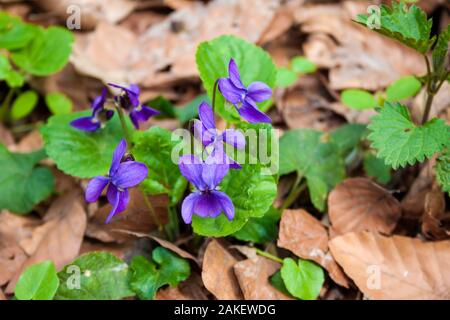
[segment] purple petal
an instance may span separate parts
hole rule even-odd
[[[179,162],[179,168],[182,175],[199,190],[204,190],[206,186],[202,179],[202,172],[203,162],[199,158],[194,155],[185,155],[180,157]]]
[[[124,189],[136,186],[140,183],[147,177],[148,173],[148,169],[145,164],[139,162],[133,161],[126,162],[122,162],[113,176],[112,175],[111,181],[116,187],[120,189]]]
[[[132,84],[128,87],[112,83],[108,83],[108,85],[117,88],[119,88],[126,92],[127,95],[131,103],[134,107],[136,107],[140,105],[139,98],[140,91],[139,87],[135,84]]]
[[[210,217],[214,218],[219,216],[222,210],[222,206],[220,200],[211,193],[203,193],[198,196],[195,202],[194,207],[194,214],[195,214],[201,217]]]
[[[235,59],[230,59],[228,68],[228,72],[229,78],[234,86],[240,89],[245,89],[245,87],[242,82],[240,76],[238,68],[234,60]]]
[[[238,112],[241,116],[243,118],[249,122],[252,123],[271,123],[271,119],[267,115],[260,111],[254,103],[250,104],[246,99],[240,108],[238,108]]]
[[[212,108],[206,102],[202,102],[199,107],[198,109],[199,117],[203,124],[207,129],[216,129],[214,114]]]
[[[109,176],[113,176],[117,170],[126,151],[127,145],[126,140],[122,139],[116,147],[113,153],[112,160],[109,172]]]
[[[187,196],[184,200],[182,204],[182,208],[181,209],[183,221],[187,224],[190,224],[192,221],[192,216],[194,212],[194,210],[195,204],[199,197],[201,196],[199,192],[194,192]]]
[[[99,121],[95,118],[91,116],[86,116],[88,117],[82,117],[78,119],[76,119],[70,122],[70,125],[75,128],[79,130],[90,132],[96,131],[96,130],[100,128],[101,125]]]
[[[138,121],[142,121],[142,122],[146,121],[151,117],[160,114],[160,112],[159,111],[147,106],[141,106],[139,109],[139,107],[134,109],[130,112],[130,116],[131,114],[135,114],[134,115]]]
[[[134,112],[130,112],[129,116],[133,125],[136,129],[139,129],[139,116]]]
[[[193,120],[194,136],[196,140],[202,141],[203,145],[207,146],[213,142],[215,138],[216,134],[216,129],[207,129],[200,120],[195,119]]]
[[[226,143],[233,146],[238,149],[242,149],[244,148],[246,143],[245,138],[241,131],[232,129],[227,129],[222,133],[223,141]]]
[[[234,86],[231,81],[227,78],[220,78],[218,84],[219,89],[222,94],[225,98],[228,101],[233,104],[237,104],[242,101],[243,97],[244,97],[246,92],[245,89],[240,89]]]
[[[228,196],[228,195],[223,192],[219,191],[211,191],[212,195],[216,198],[221,205],[223,211],[225,215],[230,221],[233,220],[234,216],[235,210],[234,206],[231,200]]]
[[[272,91],[270,87],[266,84],[262,82],[255,82],[251,83],[247,89],[247,97],[251,98],[254,101],[258,102],[262,102],[268,100],[272,95]]]
[[[108,177],[98,176],[90,180],[85,191],[85,198],[87,202],[96,202],[100,196],[103,190],[106,186],[110,180]]]
[[[202,173],[202,179],[209,189],[215,189],[229,171],[229,164],[224,160],[220,159],[220,163],[204,163]]]
[[[205,161],[205,163],[210,164],[225,164],[229,166],[230,168],[235,169],[242,169],[241,165],[234,160],[230,157],[227,154],[224,150],[223,144],[221,142],[214,145],[214,148],[209,155]]]
[[[99,111],[101,109],[103,109],[104,104],[106,100],[107,89],[103,87],[101,95],[96,97],[93,101],[92,104],[93,113],[95,113]]]
[[[109,214],[105,222],[105,223],[109,223],[113,216],[121,212],[125,211],[130,199],[128,189],[122,190],[124,191],[120,191],[113,185],[111,183],[107,191],[107,197],[109,202],[112,206],[112,209]]]

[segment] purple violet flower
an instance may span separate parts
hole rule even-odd
[[[223,192],[217,190],[218,185],[229,171],[229,166],[225,164],[218,164],[213,161],[208,161],[204,162],[194,155],[183,155],[179,161],[179,167],[182,174],[187,180],[195,186],[196,190],[184,199],[182,206],[182,218],[186,224],[191,224],[193,214],[203,217],[209,217],[214,218],[218,216],[223,212],[229,221],[234,218],[234,206],[230,198]]]
[[[84,131],[91,132],[95,131],[101,127],[101,123],[107,121],[113,116],[114,112],[113,110],[108,110],[104,108],[104,103],[105,105],[107,91],[106,88],[103,88],[101,95],[96,97],[92,103],[91,107],[92,109],[92,115],[90,116],[82,117],[74,120],[69,124],[75,128]]]
[[[129,201],[129,193],[128,189],[137,185],[143,181],[148,176],[148,170],[145,164],[131,160],[132,158],[126,156],[123,160],[126,150],[126,141],[123,139],[117,146],[114,152],[108,176],[98,176],[92,179],[88,184],[85,193],[85,198],[87,202],[96,202],[102,193],[106,186],[108,186],[106,195],[109,202],[112,206],[112,209],[107,217],[106,224],[110,221],[113,216],[125,210]]]
[[[194,119],[194,136],[201,141],[204,146],[207,147],[207,151],[212,158],[215,158],[217,163],[226,164],[230,165],[231,168],[240,170],[241,166],[227,155],[224,149],[224,142],[238,149],[243,149],[245,146],[245,137],[241,132],[233,129],[227,129],[221,133],[217,130],[215,122],[213,110],[206,102],[202,102],[199,107],[199,116],[200,120]]]
[[[220,78],[218,84],[219,89],[225,99],[234,105],[241,117],[251,123],[261,123],[259,122],[271,123],[271,119],[257,108],[256,102],[262,102],[268,100],[272,94],[271,88],[265,83],[257,81],[252,83],[247,87],[242,83],[238,68],[234,60],[230,59],[228,70],[228,78]]]
[[[160,112],[148,106],[142,105],[139,100],[140,88],[136,84],[132,84],[128,87],[123,86],[111,83],[107,85],[117,88],[121,89],[121,94],[115,97],[115,100],[119,105],[121,107],[128,111],[131,120],[135,128],[138,129],[139,127],[139,122],[145,122],[151,117],[159,114]]]

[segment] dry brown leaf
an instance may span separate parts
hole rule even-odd
[[[2,290],[0,288],[0,300],[7,300],[7,299],[4,294]]]
[[[419,300],[432,299],[450,299],[450,275],[448,271],[450,267],[450,241],[428,242],[423,242],[417,239],[400,236],[387,237],[368,232],[362,232],[356,233],[352,232],[333,239],[330,243],[330,249],[337,262],[341,265],[348,276],[353,279],[358,288],[370,299],[415,299]]]
[[[0,286],[2,286],[9,282],[12,277],[14,276],[17,271],[27,259],[26,253],[22,250],[20,246],[10,242],[2,242],[0,246]]]
[[[243,299],[242,293],[233,270],[233,266],[239,261],[231,255],[218,241],[213,239],[211,240],[206,249],[203,259],[202,279],[205,286],[218,300],[239,300]]]
[[[38,150],[43,148],[43,140],[39,131],[40,130],[33,130],[22,138],[18,144],[11,147],[9,151],[15,152],[26,153]]]
[[[14,144],[14,139],[9,129],[5,128],[3,124],[1,122],[0,124],[0,142],[6,146],[8,147]]]
[[[319,221],[304,210],[300,209],[292,210],[287,209],[283,211],[280,224],[279,236],[277,246],[290,250],[296,255],[302,258],[312,260],[324,267],[328,271],[331,278],[337,283],[344,287],[348,288],[348,282],[345,276],[329,252],[328,245],[329,238],[327,230]]]
[[[444,218],[446,216],[445,211],[445,196],[438,185],[435,183],[432,189],[427,194],[425,198],[425,202],[424,206],[425,208],[424,213],[422,219],[422,224],[421,229],[423,234],[428,237],[434,239],[441,240],[446,239],[450,237],[450,233],[441,222]]]
[[[40,224],[39,220],[31,217],[16,215],[5,210],[0,213],[0,243],[4,243],[9,242],[18,244],[21,240],[32,235],[33,229]]]
[[[113,230],[124,230],[137,233],[147,234],[151,231],[158,228],[145,202],[143,194],[138,188],[130,189],[130,201],[129,205],[125,211],[113,217],[110,223],[105,224],[106,219],[111,209],[111,205],[109,204],[100,207],[89,222],[86,231],[86,235],[104,242],[122,242],[130,240],[132,236],[123,232],[120,233]],[[167,195],[161,194],[162,195],[147,196],[149,201],[153,208],[159,220],[163,224],[167,222],[167,209],[169,200]]]
[[[441,113],[450,107],[450,85],[448,82],[444,82],[437,94],[434,96],[431,108],[430,110],[429,119],[439,116]],[[425,88],[414,98],[411,109],[411,114],[414,120],[418,121],[421,120],[424,110],[426,95],[426,90]]]
[[[156,296],[156,300],[208,300],[207,292],[202,283],[201,277],[197,273],[193,273],[187,280],[182,282],[176,287],[169,287],[162,289],[158,290]]]
[[[426,163],[421,170],[419,174],[407,191],[406,196],[402,199],[401,204],[403,215],[408,218],[418,219],[423,216],[424,210],[424,206],[426,194],[431,190],[434,177],[434,160],[433,160]]]
[[[269,279],[270,276],[280,269],[281,264],[272,260],[257,255],[255,258],[245,260],[239,262],[234,265],[234,272],[238,280],[239,284],[244,296],[245,300],[292,300],[292,298],[285,295],[276,289],[270,284]]]
[[[12,293],[16,283],[23,270],[30,265],[46,260],[52,260],[58,270],[73,260],[78,255],[86,227],[86,214],[84,209],[79,200],[73,197],[71,202],[66,202],[66,205],[61,212],[59,216],[54,218],[56,223],[52,220],[45,222],[53,225],[41,239],[34,252],[17,271],[6,289],[6,293]]]
[[[366,178],[350,178],[345,180],[334,188],[330,194],[328,200],[328,213],[334,229],[338,234],[344,234],[348,232],[365,230],[376,231],[386,234],[390,234],[394,229],[401,215],[401,209],[400,204],[388,191]]]

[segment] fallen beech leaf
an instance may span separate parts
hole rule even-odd
[[[86,214],[84,209],[79,201],[74,196],[71,202],[67,203],[63,210],[61,211],[59,216],[47,222],[45,222],[53,225],[41,239],[34,252],[17,271],[7,287],[6,293],[12,293],[16,283],[23,270],[30,265],[46,260],[52,260],[58,270],[71,261],[78,255],[86,227]]]
[[[0,300],[7,300],[7,299],[4,294],[2,290],[0,288]]]
[[[285,295],[276,289],[270,284],[269,279],[270,276],[280,269],[281,264],[272,260],[259,256],[255,256],[257,257],[238,262],[234,266],[234,272],[238,280],[239,284],[244,296],[245,300],[292,300],[292,298]]]
[[[339,234],[344,234],[348,232],[365,230],[376,231],[386,234],[390,234],[394,229],[398,220],[401,215],[401,210],[400,203],[386,190],[366,178],[350,178],[345,180],[334,188],[328,198],[329,217],[335,231]]]
[[[207,246],[203,259],[203,264],[202,277],[205,287],[220,300],[239,300],[243,299],[241,291],[235,275],[233,271],[233,266],[239,261],[231,255],[223,246],[218,243],[218,241],[213,239]]]
[[[14,276],[17,271],[27,259],[27,255],[19,246],[12,243],[3,242],[0,246],[0,286],[2,286],[9,282],[12,277]]]
[[[424,210],[425,197],[427,193],[431,190],[434,177],[434,159],[430,160],[424,165],[419,174],[410,187],[406,195],[401,202],[401,206],[403,214],[406,218],[418,219],[423,216]]]
[[[322,266],[329,272],[329,276],[338,284],[347,288],[349,285],[345,276],[339,266],[338,266],[329,252],[328,245],[329,238],[327,230],[318,220],[301,208],[296,210],[284,210],[281,218],[280,225],[279,238],[277,244],[278,246],[289,250],[299,257],[315,261]]]
[[[424,213],[422,217],[422,224],[421,229],[423,234],[428,237],[433,239],[442,240],[450,237],[450,233],[446,229],[444,225],[442,225],[441,220],[443,220],[445,216],[445,197],[439,186],[435,183],[432,189],[427,194],[425,198],[425,209]]]
[[[450,275],[448,271],[450,267],[450,241],[428,242],[423,242],[417,239],[400,236],[386,237],[378,234],[367,232],[353,232],[335,238],[329,243],[331,251],[337,262],[341,265],[348,276],[353,279],[358,288],[370,299],[411,299],[418,300],[439,299],[450,300]]]

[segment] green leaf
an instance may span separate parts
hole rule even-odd
[[[179,139],[172,140],[172,132],[162,128],[155,126],[144,132],[136,132],[134,139],[135,143],[133,150],[133,154],[136,160],[143,162],[147,165],[149,172],[148,176],[141,185],[146,193],[153,194],[158,194],[165,193],[169,195],[171,200],[171,204],[176,204],[181,198],[187,185],[187,181],[182,177],[177,164],[172,161],[172,149],[180,143]]]
[[[298,78],[298,75],[293,71],[287,68],[282,67],[277,69],[276,83],[276,87],[283,88],[289,87],[290,86],[295,83]]]
[[[10,15],[4,12],[0,12],[0,48],[8,49],[9,50],[20,49],[28,44],[35,34],[37,28],[31,24],[23,23],[20,18]]]
[[[183,124],[194,118],[198,116],[198,107],[202,101],[204,101],[210,104],[211,104],[209,99],[207,95],[203,94],[198,96],[191,101],[185,105],[181,107],[175,108],[175,113],[178,119],[180,120],[181,124]]]
[[[14,101],[12,105],[11,114],[11,119],[17,120],[25,117],[31,113],[37,104],[38,100],[38,95],[34,90],[29,90],[20,94]]]
[[[297,264],[292,258],[285,258],[283,261],[283,265],[281,268],[281,276],[288,292],[292,295],[303,300],[315,300],[319,295],[324,282],[324,272],[322,268],[311,261],[299,259]]]
[[[312,202],[317,209],[323,211],[325,207],[325,203],[329,190],[345,178],[345,165],[338,146],[328,135],[311,129],[297,129],[285,133],[280,140],[280,175],[296,172],[300,176],[306,178]]]
[[[176,254],[162,247],[158,247],[152,251],[153,262],[148,260],[142,256],[135,256],[132,261],[130,267],[131,272],[130,281],[130,286],[140,299],[145,300],[154,299],[158,289],[165,285],[177,286],[179,282],[186,280],[190,274],[190,266],[188,262],[180,257]]]
[[[21,73],[11,69],[7,74],[5,79],[7,83],[10,88],[18,88],[23,86],[25,81],[25,79],[23,75]]]
[[[409,111],[407,107],[398,103],[393,103],[385,102],[384,107],[380,109],[379,114],[373,117],[368,127],[371,132],[367,138],[372,142],[372,147],[378,151],[377,156],[384,159],[385,163],[392,166],[395,170],[398,166],[404,167],[408,164],[412,165],[418,162],[422,162],[436,153],[442,151],[444,146],[449,143],[450,136],[450,132],[449,128],[442,119],[435,118],[430,120],[423,125],[417,125],[412,122]]]
[[[60,114],[66,114],[71,112],[72,110],[73,105],[71,100],[67,96],[62,93],[57,92],[53,92],[51,93],[47,93],[45,97],[45,99],[47,106],[51,112],[55,115]]]
[[[391,178],[391,167],[386,165],[382,159],[378,158],[373,154],[371,152],[367,152],[364,156],[363,166],[365,171],[369,177],[377,178],[375,179],[382,184],[387,184]]]
[[[358,110],[370,109],[376,107],[378,104],[375,98],[371,93],[364,90],[356,89],[346,89],[341,94],[341,99],[343,104],[350,108]]]
[[[398,101],[415,96],[420,90],[422,85],[420,81],[416,77],[412,76],[406,76],[397,80],[390,85],[386,90],[387,97],[387,101],[393,102]]]
[[[0,79],[2,80],[6,79],[6,78],[8,74],[11,69],[11,66],[8,59],[5,55],[1,54],[0,55]]]
[[[332,138],[337,145],[342,155],[346,156],[356,147],[357,147],[364,135],[366,131],[366,126],[361,124],[347,124],[338,128],[331,133]]]
[[[107,174],[111,163],[113,151],[124,135],[117,115],[107,122],[105,127],[100,129],[95,132],[86,132],[75,129],[69,123],[73,120],[85,116],[90,115],[91,111],[85,111],[68,114],[55,115],[50,118],[45,126],[41,128],[47,154],[54,160],[58,168],[67,174],[82,178],[90,178],[96,176]]]
[[[55,296],[55,300],[118,300],[135,295],[130,289],[128,284],[129,274],[129,269],[127,264],[109,252],[92,252],[80,256],[58,273],[61,284]]]
[[[435,168],[437,180],[441,187],[444,192],[448,192],[450,196],[450,149],[447,148],[437,159],[436,165]]]
[[[422,53],[422,54],[426,53],[433,43],[435,39],[435,36],[430,39],[430,35],[432,26],[432,19],[427,19],[426,13],[418,7],[414,5],[408,8],[404,3],[397,3],[396,1],[392,1],[392,8],[385,5],[381,5],[380,28],[375,27],[373,30],[398,41]],[[357,21],[361,24],[369,27],[370,23],[368,23],[369,17],[364,15],[358,15]]]
[[[291,61],[291,69],[295,72],[301,74],[313,73],[317,70],[317,66],[311,61],[305,57],[301,56],[296,56],[298,57],[294,57]]]
[[[225,35],[214,39],[210,41],[203,42],[197,47],[196,58],[197,65],[203,85],[209,97],[212,101],[214,86],[215,81],[221,77],[228,77],[228,66],[230,58],[234,59],[239,69],[243,84],[247,86],[254,81],[261,81],[273,88],[276,78],[277,70],[269,54],[259,47],[235,36]],[[230,122],[235,122],[239,119],[239,115],[233,106],[225,107],[225,100],[219,91],[216,95],[216,111],[226,120]],[[266,111],[272,103],[270,100],[258,105],[262,111]]]
[[[15,287],[15,297],[19,300],[52,300],[59,286],[59,280],[57,276],[55,265],[52,261],[45,261],[35,264],[25,269],[25,270],[21,275]]]
[[[281,292],[287,296],[294,298],[289,292],[286,287],[282,278],[280,269],[277,271],[269,277],[269,281],[271,285]]]
[[[246,224],[240,230],[233,234],[234,237],[242,241],[247,241],[255,243],[262,243],[275,240],[278,235],[278,229],[277,224],[282,214],[275,208],[271,207],[264,215],[263,217],[258,217],[250,218]]]
[[[449,71],[445,64],[448,58],[449,53],[450,31],[450,23],[443,32],[439,34],[437,42],[433,50],[432,54],[433,68],[433,72],[435,72],[440,80],[444,80]]]
[[[47,29],[40,28],[36,28],[36,32],[33,38],[28,44],[27,46],[19,50],[12,52],[11,57],[15,64],[32,75],[41,76],[46,76],[60,71],[68,61],[70,55],[72,51],[72,44],[74,40],[72,33],[64,28],[52,26]]]
[[[169,100],[162,96],[157,96],[157,97],[148,102],[146,105],[148,105],[155,109],[160,111],[162,113],[156,117],[162,117],[169,117],[173,118],[176,116],[175,113],[175,109],[173,105]]]
[[[7,209],[16,213],[26,213],[32,210],[35,205],[49,196],[54,191],[54,178],[50,170],[45,167],[36,166],[38,162],[46,157],[44,150],[42,150],[26,154],[9,152],[3,145],[0,145],[0,166],[2,169],[0,172],[0,180],[2,184],[0,195],[0,209]]]
[[[195,233],[205,236],[222,237],[227,236],[241,229],[250,218],[255,217],[262,217],[267,211],[272,204],[276,196],[277,189],[275,181],[273,177],[269,175],[262,175],[260,166],[247,164],[239,170],[231,170],[220,185],[220,190],[228,195],[231,199],[235,207],[235,218],[230,222],[223,213],[218,218],[202,218],[196,215],[193,216],[192,225]]]

